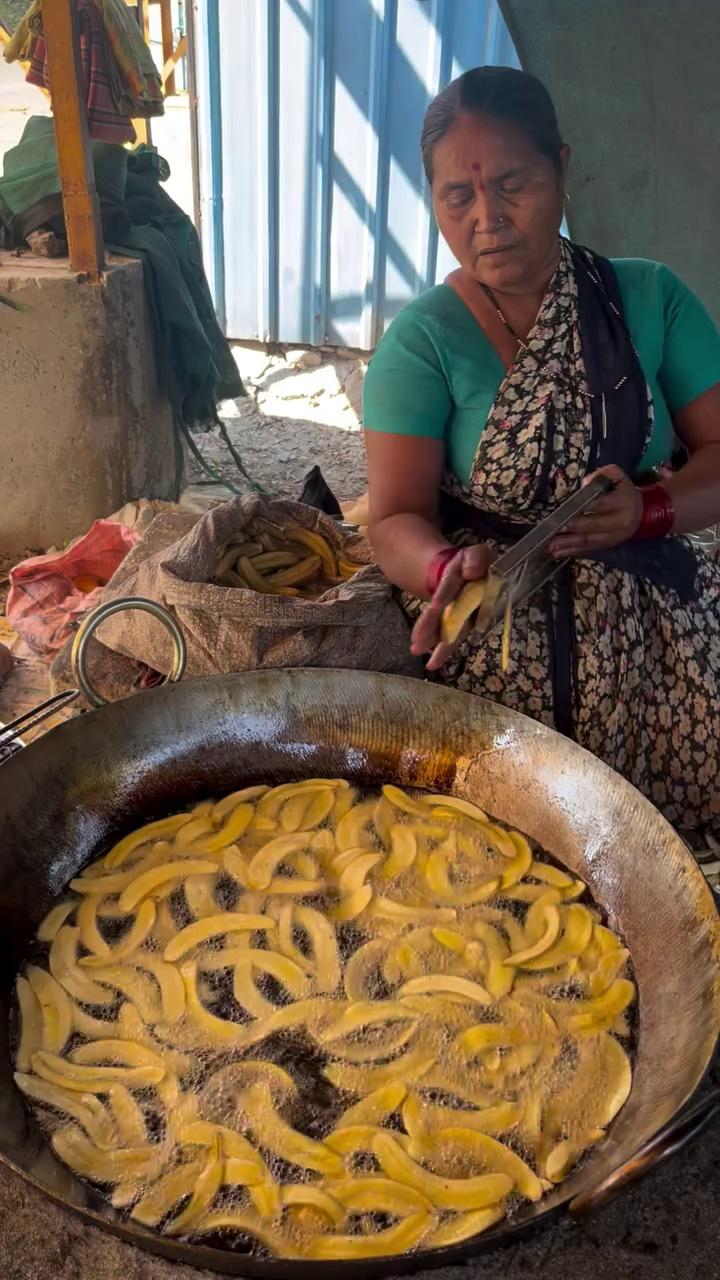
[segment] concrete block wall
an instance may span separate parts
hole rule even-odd
[[[574,152],[568,186],[570,194],[569,221],[573,238],[609,256],[643,257],[665,262],[697,292],[720,323],[720,276],[716,264],[717,229],[720,212],[720,165],[718,159],[720,108],[720,4],[715,0],[553,0],[499,0],[524,68],[544,80],[555,100],[561,126]]]
[[[0,253],[0,350],[2,354],[2,403],[0,407],[0,554],[14,554],[63,542],[85,531],[95,519],[111,514],[127,501],[140,497],[173,498],[175,477],[175,445],[171,407],[158,384],[141,262],[115,260],[98,286],[77,277],[66,262]]]

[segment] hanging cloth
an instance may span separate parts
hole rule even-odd
[[[161,80],[151,54],[144,40],[137,22],[124,0],[94,0],[103,22],[112,58],[113,90],[118,108],[134,119],[160,116],[164,114],[164,98]]]
[[[91,139],[122,145],[127,142],[134,142],[136,138],[130,115],[119,110],[114,96],[111,69],[112,59],[101,14],[92,0],[77,0],[80,42],[81,65],[85,84],[88,127]],[[26,80],[30,83],[48,89],[52,100],[52,86],[44,35],[38,35],[34,42]]]
[[[136,20],[124,0],[76,0],[80,22],[81,47],[83,51],[83,68],[90,95],[96,100],[91,137],[106,141],[133,141],[136,135],[129,125],[124,126],[125,137],[121,139],[107,118],[109,114],[129,120],[162,116],[164,112],[164,96],[160,76]],[[33,0],[4,50],[6,62],[33,60],[33,67],[27,77],[28,81],[50,90],[42,28],[42,0]]]

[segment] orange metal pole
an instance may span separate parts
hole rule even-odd
[[[87,121],[84,78],[81,63],[77,13],[72,0],[43,0],[43,28],[46,44],[51,86],[51,95],[66,227],[67,231],[71,266],[76,271],[97,280],[104,269],[104,248]]]

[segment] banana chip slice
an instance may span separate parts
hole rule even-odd
[[[194,1225],[206,1215],[215,1197],[223,1184],[225,1172],[225,1161],[222,1155],[219,1137],[214,1141],[206,1161],[198,1175],[189,1202],[185,1208],[166,1228],[166,1233],[170,1235],[185,1235]]]
[[[149,824],[135,832],[131,833],[113,847],[103,860],[103,865],[110,870],[123,865],[127,858],[143,845],[160,840],[168,836],[175,836],[180,830],[193,819],[193,813],[166,818]]]
[[[277,923],[269,916],[259,914],[240,912],[225,912],[196,922],[181,930],[165,947],[164,960],[169,963],[178,961],[190,951],[211,938],[237,931],[248,932],[274,931]]]
[[[105,1024],[104,1036],[101,1028],[94,1028],[91,1039],[99,1039],[114,1035],[118,1038],[129,1040],[159,1052],[161,1047],[143,1020],[137,1008],[129,1001],[125,1001],[120,1008],[116,1024]],[[197,1070],[197,1063],[194,1057],[171,1048],[166,1044],[162,1044],[162,1053],[168,1071],[181,1078],[188,1076]],[[85,1035],[89,1035],[89,1030],[77,1022],[78,1029]],[[159,1033],[160,1027],[156,1025],[152,1030]]]
[[[181,967],[181,975],[185,986],[186,1010],[188,1020],[200,1035],[202,1044],[210,1048],[239,1047],[247,1042],[247,1034],[242,1026],[237,1023],[229,1021],[214,1014],[207,1009],[200,998],[197,986],[197,965],[193,962],[186,962]]]
[[[69,1126],[53,1134],[52,1145],[57,1155],[79,1175],[97,1182],[114,1183],[131,1179],[138,1181],[149,1181],[159,1171],[168,1154],[159,1145],[151,1145],[137,1149],[116,1149],[104,1151],[97,1147],[75,1126]]]
[[[120,894],[119,901],[120,909],[129,913],[133,911],[143,899],[163,888],[169,883],[173,883],[188,875],[212,873],[216,870],[215,864],[208,860],[190,859],[172,861],[160,866],[149,869],[130,881]]]
[[[321,912],[305,905],[298,905],[295,909],[295,919],[299,928],[304,930],[309,940],[315,971],[315,986],[319,994],[333,994],[337,989],[341,980],[341,967],[335,930]]]
[[[341,1176],[343,1172],[342,1163],[336,1153],[324,1144],[305,1137],[285,1122],[275,1108],[270,1090],[266,1083],[259,1082],[249,1088],[245,1096],[246,1113],[258,1141],[265,1149],[304,1168],[313,1170],[328,1177]]]
[[[364,884],[341,899],[340,903],[331,910],[331,918],[338,924],[348,923],[359,917],[372,901],[373,895],[373,889],[371,885]]]
[[[80,934],[80,929],[64,925],[56,934],[50,947],[49,958],[50,973],[55,979],[69,994],[81,1002],[93,1005],[110,1005],[113,1001],[113,995],[92,979],[90,975],[78,967],[77,951]]]
[[[342,853],[352,848],[372,849],[373,845],[372,836],[369,829],[375,813],[375,802],[363,802],[348,809],[337,821],[335,833],[335,841],[338,852]]]
[[[482,1233],[498,1223],[505,1215],[505,1207],[503,1202],[488,1208],[465,1213],[458,1214],[437,1228],[428,1244],[433,1248],[441,1248],[460,1243]]]
[[[434,810],[441,809],[445,811],[449,810],[484,826],[488,821],[487,814],[477,806],[466,800],[456,796],[428,795],[421,796],[422,801]]]
[[[289,1207],[308,1206],[319,1211],[335,1229],[343,1225],[346,1217],[346,1209],[333,1197],[318,1187],[307,1184],[294,1185],[288,1184],[282,1186],[280,1190],[282,1207]]]
[[[417,1022],[419,1015],[400,1002],[386,1001],[359,1001],[354,1003],[334,1022],[324,1029],[320,1037],[322,1043],[331,1044],[341,1038],[374,1025],[406,1021]]]
[[[436,993],[456,995],[463,999],[485,1005],[492,1004],[492,998],[488,991],[478,983],[465,978],[451,975],[434,974],[426,977],[412,979],[404,984],[400,989],[399,995],[409,996]]]
[[[71,899],[60,903],[51,910],[44,919],[38,929],[36,936],[40,942],[52,942],[58,931],[76,909],[77,903]]]
[[[430,1214],[420,1213],[409,1215],[393,1226],[377,1232],[371,1236],[365,1236],[336,1234],[314,1237],[303,1252],[303,1256],[319,1260],[348,1260],[392,1256],[405,1253],[419,1245],[432,1226],[434,1219]]]
[[[329,1183],[326,1189],[351,1213],[378,1213],[395,1217],[399,1220],[393,1225],[370,1236],[345,1235],[338,1234],[314,1237],[303,1250],[304,1256],[319,1259],[336,1260],[393,1255],[406,1251],[418,1243],[435,1222],[431,1204],[426,1198],[408,1187],[387,1178],[357,1178],[341,1184]]]
[[[385,785],[382,789],[382,794],[385,799],[398,810],[411,816],[416,816],[422,819],[427,819],[427,809],[421,799],[416,799],[407,794],[403,789],[393,785]]]
[[[109,1106],[121,1141],[120,1145],[128,1147],[141,1147],[146,1145],[148,1141],[148,1136],[143,1112],[130,1091],[123,1085],[118,1083],[110,1086],[108,1093]]]
[[[544,921],[544,927],[539,937],[529,946],[518,952],[513,952],[504,962],[506,966],[520,967],[549,951],[557,939],[560,929],[560,915],[556,905],[541,900],[534,906],[541,905],[543,909]]]
[[[21,1074],[29,1070],[33,1055],[42,1048],[45,1042],[43,1027],[43,1012],[38,998],[26,977],[18,976],[16,984],[16,991],[20,1014],[20,1035],[16,1055],[16,1067]],[[58,1045],[59,1035],[54,1041]]]
[[[496,1105],[475,1109],[457,1109],[421,1101],[417,1094],[410,1094],[403,1110],[403,1117],[407,1131],[413,1138],[417,1138],[429,1130],[444,1129],[455,1127],[474,1129],[491,1136],[508,1133],[518,1126],[523,1116],[522,1104],[513,1102],[501,1102]]]
[[[517,833],[507,833],[514,849],[512,855],[506,863],[502,872],[501,883],[501,889],[507,889],[516,884],[523,879],[532,866],[533,860],[531,849],[526,839]],[[504,852],[501,842],[499,851]],[[497,833],[495,837],[497,843]]]
[[[438,924],[455,922],[457,918],[457,913],[455,909],[450,907],[426,908],[410,906],[397,900],[381,895],[374,897],[373,910],[375,914],[406,923],[416,923],[421,920]]]
[[[559,907],[558,911],[562,928],[562,934],[557,943],[538,956],[529,958],[520,964],[525,971],[534,972],[561,967],[574,958],[582,956],[590,942],[593,930],[593,921],[588,909],[581,905],[573,904],[567,907]]]
[[[237,841],[242,836],[249,826],[254,814],[253,805],[239,803],[228,816],[218,831],[208,837],[204,836],[197,842],[201,844],[203,854],[216,854]]]
[[[363,1067],[337,1062],[329,1064],[324,1071],[326,1078],[339,1089],[362,1096],[374,1093],[388,1085],[407,1080],[418,1081],[428,1072],[435,1063],[437,1057],[423,1048],[419,1048],[400,1055],[387,1064],[374,1067]]]
[[[194,1191],[198,1178],[206,1165],[206,1161],[195,1159],[169,1170],[147,1191],[132,1209],[131,1216],[134,1220],[148,1227],[155,1227],[170,1213],[172,1209]]]
[[[513,1179],[502,1172],[457,1179],[442,1178],[426,1170],[406,1153],[389,1132],[382,1132],[374,1139],[373,1152],[385,1173],[391,1178],[415,1189],[428,1198],[435,1207],[463,1211],[486,1208],[505,1198],[513,1188]],[[445,1131],[440,1131],[438,1141],[442,1140]]]
[[[80,943],[93,955],[108,957],[110,953],[110,948],[108,943],[101,933],[98,923],[98,916],[103,915],[108,908],[106,901],[96,896],[87,896],[81,900],[77,910],[76,919],[79,931]],[[114,908],[118,913],[120,908]]]
[[[391,850],[384,863],[381,873],[382,879],[391,879],[408,870],[416,859],[418,851],[418,838],[416,832],[411,824],[400,824],[394,823],[389,830],[389,838]]]
[[[290,959],[304,972],[309,976],[313,975],[314,969],[313,961],[303,951],[295,940],[295,932],[300,930],[296,915],[297,905],[291,901],[282,901],[269,904],[268,912],[277,922],[277,944],[279,952]]]
[[[33,1056],[32,1063],[33,1070],[42,1078],[59,1087],[83,1093],[105,1093],[113,1083],[124,1083],[129,1087],[144,1087],[150,1085],[157,1085],[165,1075],[165,1066],[144,1065],[130,1068],[126,1067],[87,1066],[74,1064],[63,1058],[45,1051],[40,1051]]]
[[[228,1232],[247,1240],[255,1240],[269,1252],[275,1256],[293,1258],[295,1254],[290,1239],[265,1221],[261,1215],[255,1215],[250,1211],[228,1209],[215,1211],[206,1215],[193,1223],[191,1234],[198,1236]],[[275,1212],[268,1216],[273,1219],[279,1216]]]
[[[480,1164],[484,1167],[510,1179],[513,1187],[530,1200],[535,1201],[540,1199],[545,1189],[541,1180],[524,1160],[509,1148],[489,1135],[476,1129],[465,1129],[459,1126],[451,1126],[438,1132],[437,1139],[439,1144],[446,1143],[454,1145],[461,1150],[477,1157]]]
[[[78,1094],[72,1091],[50,1083],[34,1075],[17,1072],[14,1076],[15,1082],[25,1095],[51,1108],[64,1116],[70,1116],[83,1128],[90,1139],[99,1147],[105,1150],[111,1150],[116,1144],[116,1136],[112,1121],[94,1095]]]
[[[210,807],[212,818],[215,824],[222,824],[239,804],[253,804],[263,796],[268,793],[269,789],[266,785],[255,785],[238,790],[230,794]]]
[[[133,922],[130,928],[119,943],[104,954],[84,957],[79,962],[80,966],[90,969],[101,967],[109,961],[116,963],[132,956],[143,943],[152,931],[156,919],[157,909],[155,902],[146,899],[139,906]]]
[[[628,1007],[635,997],[635,988],[633,983],[627,979],[616,979],[602,994],[585,1001],[577,1001],[576,1010],[567,1019],[567,1026],[569,1031],[584,1031],[603,1026],[607,1018],[614,1019]]]
[[[377,1126],[389,1115],[398,1109],[406,1097],[407,1087],[401,1080],[381,1087],[370,1093],[358,1103],[346,1110],[337,1122],[336,1131],[346,1127]]]
[[[252,858],[248,866],[248,884],[250,888],[258,890],[268,889],[278,866],[293,854],[308,848],[309,838],[305,833],[280,835],[267,843]]]
[[[67,993],[51,974],[37,966],[29,965],[26,971],[28,984],[40,1007],[42,1023],[42,1048],[52,1053],[60,1053],[69,1039],[72,1028],[72,1006]]]

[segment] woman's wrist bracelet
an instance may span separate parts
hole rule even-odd
[[[636,542],[655,540],[663,538],[672,531],[675,517],[675,512],[671,496],[663,486],[656,484],[640,488],[643,505],[643,510],[640,523],[631,541]]]
[[[453,547],[448,547],[437,553],[430,561],[426,572],[426,587],[428,595],[432,597],[435,593],[449,564],[460,554],[460,549]]]

